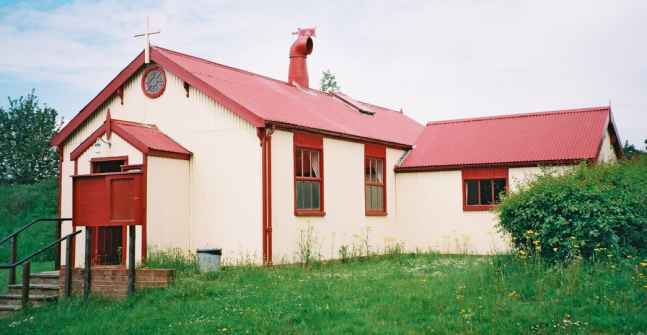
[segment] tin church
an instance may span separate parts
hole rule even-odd
[[[63,234],[93,226],[92,261],[97,264],[125,265],[126,226],[136,225],[136,254],[139,262],[152,250],[180,249],[189,252],[208,247],[222,247],[224,261],[273,264],[295,262],[303,237],[311,238],[316,252],[326,259],[339,257],[339,250],[365,239],[374,251],[398,244],[409,250],[417,249],[484,254],[507,250],[506,239],[497,232],[495,214],[491,211],[504,193],[513,191],[546,166],[561,170],[585,160],[592,163],[614,161],[622,154],[610,106],[421,123],[398,111],[361,101],[339,92],[326,93],[310,87],[306,59],[314,50],[314,29],[300,29],[290,48],[286,82],[157,46],[148,46],[51,139],[61,156],[59,216],[74,218],[63,226]],[[82,263],[84,248],[75,251],[76,263]]]

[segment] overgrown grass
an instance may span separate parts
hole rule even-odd
[[[56,178],[29,185],[0,185],[0,239],[1,239],[23,226],[38,218],[47,217],[56,217],[57,211],[57,191]],[[43,222],[31,227],[28,231],[21,235],[18,241],[18,257],[27,255],[39,249],[54,240],[55,222]],[[0,246],[0,263],[6,263],[9,259],[10,241]],[[53,260],[53,249],[37,257],[38,261]]]
[[[0,333],[13,334],[243,334],[273,333],[288,334],[318,333],[335,334],[365,333],[452,334],[612,334],[644,334],[647,327],[647,281],[640,275],[647,276],[647,261],[629,259],[612,263],[592,263],[574,262],[568,265],[546,266],[539,261],[518,259],[510,256],[483,257],[393,253],[387,255],[343,262],[315,263],[311,266],[243,267],[226,267],[222,272],[213,274],[197,274],[193,266],[173,257],[157,264],[179,264],[177,282],[169,289],[140,292],[130,299],[118,302],[94,298],[86,303],[76,299],[20,313],[0,323]]]
[[[196,255],[188,253],[179,249],[174,249],[170,250],[166,250],[162,251],[158,250],[149,250],[146,261],[142,266],[148,268],[170,268],[182,273],[193,273],[197,272],[197,262]]]

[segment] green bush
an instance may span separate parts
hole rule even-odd
[[[546,172],[519,190],[508,195],[497,209],[500,229],[510,235],[515,249],[522,255],[537,255],[551,261],[566,261],[578,257],[598,259],[602,257],[620,257],[647,254],[647,158],[643,157],[629,161],[625,161],[615,164],[603,164],[590,167],[584,163],[564,174],[556,175]]]
[[[57,217],[57,183],[55,178],[28,185],[0,185],[0,240],[16,230],[36,219],[46,217]],[[39,249],[54,240],[55,222],[42,222],[33,226],[19,236],[18,244],[19,246],[18,253],[19,259]],[[11,242],[7,241],[0,248],[0,263],[8,263]],[[35,260],[53,260],[53,250],[39,256]]]

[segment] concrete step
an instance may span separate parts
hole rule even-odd
[[[21,300],[21,294],[7,293],[9,294],[4,294],[0,295],[0,305],[7,305],[16,306],[20,307],[22,305]],[[58,299],[58,295],[33,294],[30,293],[29,298],[31,304],[35,306],[43,304],[43,303],[56,301]]]
[[[30,294],[41,295],[58,295],[59,289],[59,285],[43,284],[34,284],[30,283]],[[22,290],[22,284],[8,285],[9,290],[8,293],[15,294],[21,294]]]
[[[46,272],[33,273],[30,277],[30,284],[38,284],[55,285],[59,285],[59,271],[44,271]]]

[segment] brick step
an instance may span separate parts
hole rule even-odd
[[[58,300],[58,295],[34,294],[30,293],[29,298],[31,304],[36,306],[48,302],[52,302]],[[21,294],[7,293],[9,294],[4,294],[0,295],[0,305],[9,305],[21,307]]]
[[[58,282],[56,285],[46,284],[36,284],[30,283],[30,294],[41,295],[58,295],[59,287]],[[23,285],[21,284],[8,285],[9,290],[8,293],[15,294],[21,294]]]
[[[30,275],[30,284],[38,284],[55,285],[59,285],[59,272],[57,271],[46,271],[44,272],[34,273]]]
[[[0,305],[0,316],[3,316],[10,315],[17,311],[21,309],[21,307],[20,306],[12,305]]]

